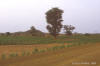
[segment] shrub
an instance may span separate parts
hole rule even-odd
[[[56,50],[60,47],[57,46],[55,46],[51,48],[53,49],[51,50]]]
[[[67,47],[72,47],[72,45],[67,45]]]
[[[61,49],[66,47],[64,46],[66,45],[64,45],[60,46]]]
[[[51,48],[47,48],[47,51],[51,51]]]
[[[24,52],[22,52],[22,56],[25,56],[26,53]]]
[[[88,33],[83,34],[86,36],[90,36],[90,34]]]
[[[36,53],[40,51],[36,48],[32,51],[32,53]]]
[[[43,49],[41,50],[39,51],[41,52],[45,52],[45,50]]]
[[[12,53],[8,56],[13,57],[15,57],[19,55],[16,53]]]
[[[2,54],[1,56],[3,60],[4,59],[6,58],[6,54]]]

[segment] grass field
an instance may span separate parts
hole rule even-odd
[[[0,60],[0,64],[1,64],[0,66],[100,66],[100,43],[95,43],[97,44],[88,44],[79,46],[69,47],[71,48],[66,48],[59,50],[55,51],[51,51],[42,53],[34,54],[30,56],[18,57],[13,58],[4,60]]]
[[[77,66],[100,66],[99,62],[100,60],[100,50],[99,52],[100,48],[100,35],[98,34],[96,35],[92,35],[88,36],[82,35],[64,36],[59,36],[58,39],[54,40],[54,38],[50,37],[37,37],[21,36],[14,37],[12,36],[1,36],[0,39],[0,66],[74,66],[72,65]],[[36,52],[33,52],[34,51]]]
[[[26,36],[0,36],[0,45],[27,45],[40,44],[46,44],[59,43],[63,43],[61,44],[66,43],[86,43],[90,42],[88,43],[92,42],[91,43],[95,42],[99,42],[100,40],[100,34],[96,34],[98,35],[89,35],[91,36],[80,35],[66,36],[59,36],[58,39],[54,40],[54,38],[52,37],[40,37]]]

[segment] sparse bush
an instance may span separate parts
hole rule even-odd
[[[47,51],[51,51],[51,48],[47,48]]]
[[[57,46],[52,47],[53,50],[56,50],[60,47]]]
[[[39,50],[37,48],[33,51],[38,52]]]
[[[70,25],[64,25],[64,28],[66,35],[72,35],[72,31],[76,28],[74,26]]]
[[[67,47],[72,47],[72,45],[67,45]]]
[[[1,57],[3,59],[7,58],[6,57],[6,54],[2,54]]]
[[[40,51],[40,52],[44,52],[47,51],[43,49],[41,50]]]
[[[83,34],[86,36],[90,36],[90,34],[88,33]]]
[[[6,36],[10,36],[12,34],[10,32],[6,32]]]
[[[13,57],[15,57],[19,55],[16,53],[12,53],[8,56]]]
[[[33,54],[39,52],[39,51],[36,47],[32,52]]]
[[[24,50],[22,53],[22,56],[25,56],[26,52]]]

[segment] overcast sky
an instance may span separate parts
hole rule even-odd
[[[63,10],[64,10],[63,17],[63,21],[64,19],[63,24],[71,25],[70,24],[76,27],[75,31],[73,32],[88,33],[86,32],[93,33],[100,33],[100,0],[0,0],[0,32],[9,32],[24,31],[28,30],[31,26],[35,26],[38,29],[44,32],[47,32],[46,28],[45,28],[47,24],[46,21],[45,17],[45,13],[50,9],[54,7],[57,7]]]

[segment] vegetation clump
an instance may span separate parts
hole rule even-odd
[[[72,35],[72,31],[76,28],[74,26],[70,25],[64,25],[64,28],[66,35]]]
[[[1,57],[2,59],[6,59],[6,54],[2,54]]]

